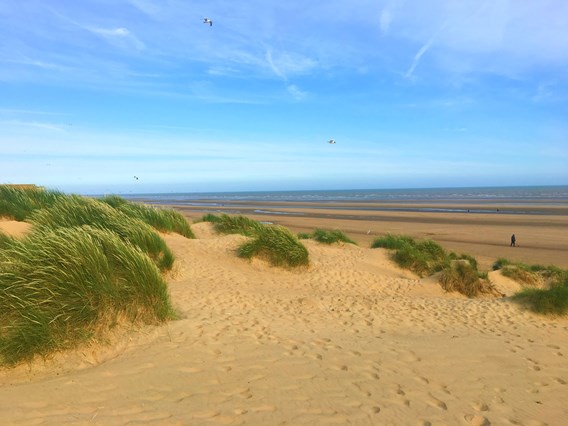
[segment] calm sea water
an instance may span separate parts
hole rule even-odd
[[[461,188],[405,189],[330,190],[233,192],[147,194],[132,194],[124,195],[125,198],[159,204],[198,205],[203,201],[221,203],[230,201],[259,202],[354,202],[409,203],[413,202],[426,203],[468,203],[533,204],[537,205],[542,204],[568,206],[568,186],[535,186],[531,187],[495,187]]]

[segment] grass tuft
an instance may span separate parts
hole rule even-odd
[[[384,235],[386,236],[379,237],[375,239],[371,245],[371,248],[384,248],[392,250],[396,250],[401,248],[406,245],[415,245],[415,241],[412,237],[403,235],[389,234]]]
[[[373,248],[386,248],[394,251],[392,258],[399,266],[411,270],[421,276],[425,276],[440,272],[440,284],[445,291],[457,291],[469,297],[473,297],[484,293],[497,294],[493,287],[489,282],[487,274],[479,272],[477,260],[469,255],[458,255],[452,252],[448,253],[438,244],[431,240],[416,240],[409,236],[388,234],[374,240],[371,246]]]
[[[206,214],[202,219],[214,224],[214,228],[217,232],[225,234],[239,234],[252,238],[237,248],[237,255],[242,258],[250,259],[254,257],[265,259],[273,266],[290,267],[304,266],[309,264],[309,258],[308,251],[295,235],[285,227],[273,225],[266,225],[244,216],[230,216],[225,214],[218,216],[211,214]]]
[[[443,289],[449,292],[458,292],[469,297],[474,297],[480,294],[493,292],[493,288],[487,280],[480,279],[479,273],[477,270],[467,259],[452,261],[449,267],[444,269],[440,276],[440,283]]]
[[[224,214],[218,218],[218,221],[213,221],[215,231],[219,233],[228,234],[240,234],[246,236],[253,237],[262,231],[265,226],[259,222],[244,216],[231,216]]]
[[[513,300],[527,307],[534,312],[545,315],[564,315],[568,314],[568,285],[557,285],[547,289],[526,289],[514,295]]]
[[[348,237],[340,230],[326,230],[318,228],[314,230],[312,234],[307,234],[307,238],[311,238],[318,242],[326,244],[332,244],[340,242],[355,244],[356,245],[357,243]]]
[[[173,255],[162,238],[157,234],[151,226],[139,219],[131,217],[105,203],[94,199],[72,195],[61,198],[54,202],[50,208],[46,208],[35,211],[29,220],[36,226],[42,228],[74,227],[88,225],[94,228],[110,230],[118,235],[121,239],[137,246],[149,255],[162,270],[169,270],[173,265]]]
[[[555,282],[562,281],[566,271],[553,265],[546,266],[538,265],[530,265],[520,262],[513,262],[506,259],[500,258],[493,264],[493,270],[500,270],[501,274],[515,280],[525,286],[534,287],[546,287],[554,284]]]
[[[50,206],[59,199],[66,196],[62,193],[57,191],[45,190],[39,188],[31,189],[26,189],[16,188],[5,185],[0,185],[0,217],[7,217],[19,221],[24,221],[36,210]]]
[[[118,316],[145,323],[158,323],[174,316],[165,283],[157,267],[140,248],[120,238],[113,232],[88,226],[62,228],[58,227],[36,230],[21,240],[13,240],[0,251],[0,362],[10,365],[22,361],[31,359],[36,355],[45,356],[54,351],[72,347],[116,323]]]
[[[409,269],[421,276],[428,275],[441,270],[449,264],[449,260],[448,256],[443,248],[432,240],[425,240],[417,241],[408,236],[387,234],[374,240],[371,247],[376,248],[380,247],[394,250],[393,259],[398,265],[404,268]]]
[[[123,213],[129,217],[139,219],[156,229],[162,232],[174,232],[179,234],[188,238],[195,238],[189,224],[183,215],[176,210],[151,206],[131,202],[115,195],[110,195],[102,198],[101,201],[109,205],[119,211]]]
[[[265,259],[273,266],[294,267],[304,266],[308,265],[309,261],[308,252],[304,245],[297,239],[297,237],[286,228],[279,226],[263,226],[250,241],[247,241],[238,248],[238,256],[249,259],[254,256]]]
[[[530,265],[520,262],[513,262],[502,258],[497,260],[493,266],[493,270],[500,270],[503,275],[513,279],[520,283],[527,288],[514,295],[512,299],[516,302],[527,307],[534,312],[545,315],[564,315],[568,314],[568,271],[557,267],[553,265],[546,266],[538,265]]]
[[[202,216],[202,218],[197,222],[218,222],[222,219],[220,217],[211,213],[208,213]]]

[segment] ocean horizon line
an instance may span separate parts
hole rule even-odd
[[[112,193],[120,196],[124,195],[129,196],[160,195],[185,195],[189,194],[193,195],[204,194],[234,194],[295,193],[315,193],[352,192],[368,192],[375,191],[379,192],[424,191],[442,191],[455,190],[459,191],[472,190],[512,190],[529,189],[534,190],[541,189],[545,190],[550,189],[562,189],[568,192],[568,184],[561,184],[557,185],[514,185],[476,186],[439,186],[380,188],[360,188],[338,189],[276,189],[272,190],[268,189],[258,190],[241,190],[221,191],[217,190],[211,191],[159,191],[137,192],[120,192]],[[111,193],[107,193],[93,194],[95,196],[103,196]]]

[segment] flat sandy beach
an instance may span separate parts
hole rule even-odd
[[[290,271],[236,258],[235,249],[246,238],[238,235],[217,236],[207,222],[192,225],[197,238],[190,240],[175,234],[163,235],[177,257],[177,264],[168,280],[172,299],[181,317],[163,326],[116,330],[106,343],[86,346],[51,358],[0,372],[0,424],[86,424],[109,425],[136,424],[182,425],[491,425],[565,425],[568,418],[568,319],[537,316],[504,298],[471,299],[444,291],[430,278],[422,279],[394,265],[384,249],[368,249],[370,240],[386,231],[433,238],[449,249],[480,256],[488,267],[497,256],[568,267],[568,218],[564,215],[461,214],[398,212],[363,212],[372,219],[353,218],[353,210],[327,212],[319,208],[298,215],[255,214],[250,216],[287,226],[295,231],[310,232],[316,227],[342,230],[359,243],[327,246],[307,240],[312,265],[305,269]],[[518,285],[492,271],[492,282],[507,295],[519,289]],[[21,235],[26,227],[14,222],[3,221],[2,229]],[[511,248],[508,244],[511,233],[516,233],[520,247]],[[201,217],[204,212],[183,208],[188,217]]]

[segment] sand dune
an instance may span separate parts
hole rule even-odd
[[[542,317],[524,311],[505,298],[468,299],[459,295],[445,293],[431,280],[422,280],[390,263],[387,252],[350,245],[326,246],[307,240],[312,266],[295,272],[271,267],[260,261],[247,262],[236,257],[233,251],[245,237],[215,235],[207,222],[192,226],[197,238],[191,241],[175,234],[164,236],[177,257],[177,266],[169,281],[172,298],[182,318],[163,326],[121,331],[110,337],[109,345],[93,345],[37,364],[0,372],[0,420],[2,424],[29,424],[300,425],[304,424],[411,425],[563,425],[568,417],[568,320]]]

